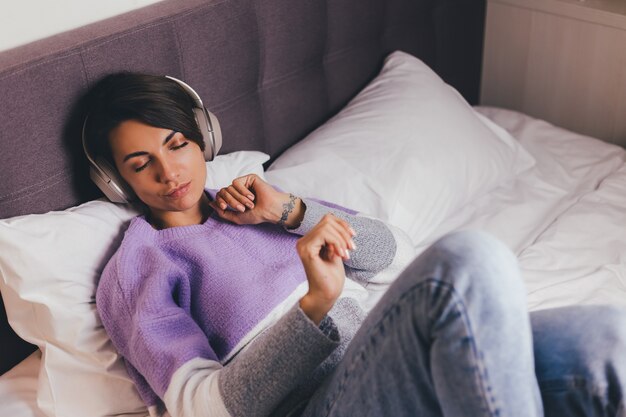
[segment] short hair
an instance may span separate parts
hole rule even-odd
[[[90,109],[87,115],[85,130],[86,144],[89,150],[94,156],[103,157],[115,168],[109,138],[111,131],[127,120],[135,120],[154,127],[169,129],[180,132],[188,139],[198,144],[203,152],[205,147],[202,134],[197,124],[193,110],[195,103],[186,91],[176,82],[166,77],[125,71],[108,75],[97,82],[89,92],[88,99]]]

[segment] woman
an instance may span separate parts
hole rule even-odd
[[[523,286],[514,256],[505,246],[481,232],[458,232],[442,238],[407,266],[411,246],[404,233],[382,222],[327,203],[298,197],[277,190],[255,175],[244,175],[222,190],[205,190],[204,139],[193,116],[193,100],[179,84],[169,78],[123,73],[107,77],[94,88],[94,101],[85,130],[89,149],[112,166],[145,213],[132,220],[120,246],[104,270],[97,290],[97,306],[104,325],[152,415],[191,416],[521,416],[625,416],[624,403],[626,328],[623,311],[607,307],[574,307],[527,313]],[[362,305],[367,294],[363,287],[383,286],[394,281],[367,317]]]

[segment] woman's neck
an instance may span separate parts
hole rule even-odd
[[[166,212],[155,215],[151,212],[147,217],[148,222],[156,229],[159,230],[172,227],[194,225],[203,223],[207,220],[211,213],[212,209],[209,204],[210,200],[206,193],[203,193],[197,205],[190,209],[183,212]]]

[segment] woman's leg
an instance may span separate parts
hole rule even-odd
[[[478,232],[458,232],[446,236],[435,243],[406,268],[370,313],[350,344],[344,357],[334,372],[315,393],[304,412],[305,417],[375,416],[379,417],[426,416],[466,417],[501,416],[533,417],[542,415],[541,400],[535,376],[530,324],[525,301],[525,292],[514,255],[503,244],[486,234]]]
[[[626,386],[626,310],[607,306],[574,306],[537,311],[530,313],[535,349],[536,372],[543,400],[546,417],[626,417],[624,398]]]

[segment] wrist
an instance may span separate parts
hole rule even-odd
[[[297,228],[300,224],[304,216],[305,206],[301,199],[290,193],[283,193],[279,201],[279,206],[280,214],[278,214],[275,223],[280,225],[289,229]]]
[[[332,306],[332,304],[327,307],[322,305],[307,293],[307,294],[302,297],[299,302],[300,307],[307,316],[318,326],[322,320],[326,315]]]

